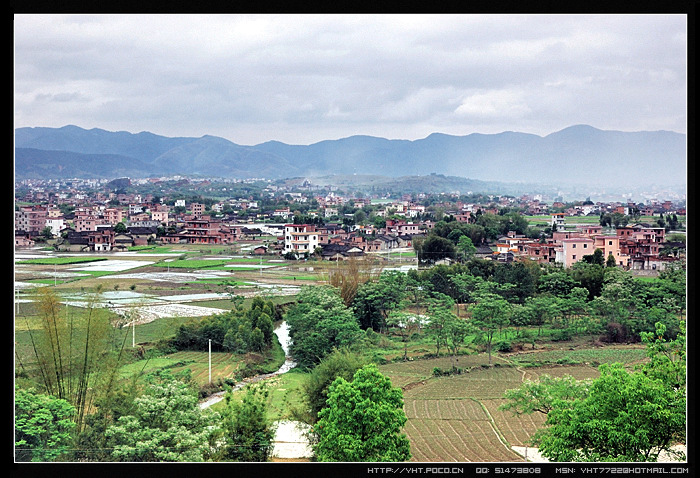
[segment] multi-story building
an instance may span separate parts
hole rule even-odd
[[[166,210],[159,210],[157,211],[151,211],[151,219],[160,223],[163,223],[168,224],[169,218],[169,212]]]
[[[27,206],[23,207],[20,207],[18,211],[15,211],[15,230],[23,231],[31,235],[39,234],[46,226],[47,210],[45,207],[35,206]]]
[[[617,236],[619,240],[621,253],[629,256],[628,263],[629,268],[637,270],[651,270],[662,269],[665,265],[667,261],[661,259],[659,253],[665,241],[665,229],[660,227],[655,227],[644,224],[633,224],[635,225],[617,228]]]
[[[83,215],[74,217],[74,224],[76,232],[80,232],[97,231],[97,225],[102,223],[101,222],[98,217],[90,215]]]
[[[577,237],[575,238],[565,239],[561,241],[561,249],[557,251],[556,262],[562,263],[563,267],[570,267],[575,263],[581,260],[584,255],[591,255],[594,251],[594,240],[586,237]]]
[[[292,252],[298,254],[305,254],[303,253],[313,254],[315,250],[320,244],[320,235],[315,226],[308,224],[286,224],[284,228],[284,253]]]
[[[594,243],[594,249],[600,249],[603,253],[604,258],[607,262],[608,257],[612,256],[614,259],[617,266],[627,267],[629,264],[629,258],[628,254],[623,254],[620,247],[620,238],[616,235],[597,235],[593,237]]]
[[[564,226],[565,222],[565,214],[563,213],[555,213],[551,215],[550,224],[551,226],[562,227]]]
[[[190,207],[191,209],[192,215],[197,216],[195,217],[200,217],[204,214],[205,210],[205,205],[200,203],[191,203]]]

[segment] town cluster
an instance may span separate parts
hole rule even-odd
[[[245,241],[258,242],[251,252],[255,254],[278,254],[290,258],[318,256],[328,260],[340,260],[372,253],[380,254],[412,247],[415,240],[427,236],[439,219],[428,213],[425,200],[430,195],[420,194],[375,203],[368,197],[347,197],[331,191],[321,194],[284,191],[278,194],[285,199],[282,206],[264,208],[253,198],[234,198],[208,205],[178,199],[167,205],[166,198],[155,198],[151,195],[104,192],[68,195],[39,188],[16,200],[31,204],[15,207],[15,247],[31,247],[39,238],[58,238],[59,250],[104,252],[125,250],[129,247],[152,244],[192,244],[225,245]],[[599,249],[607,261],[613,260],[616,266],[638,270],[659,270],[684,255],[685,242],[668,241],[667,227],[631,220],[606,227],[589,223],[576,225],[574,229],[564,227],[565,217],[612,214],[634,219],[644,216],[685,215],[684,202],[652,200],[645,204],[580,202],[569,204],[559,201],[548,203],[538,196],[495,197],[490,203],[469,203],[452,197],[436,204],[441,207],[441,218],[470,223],[480,214],[498,214],[501,208],[517,209],[522,214],[542,216],[551,232],[546,237],[532,238],[511,232],[488,244],[477,244],[476,257],[506,262],[521,259],[559,264],[569,267]],[[349,203],[357,210],[373,205],[372,216],[384,218],[378,226],[376,221],[349,221],[353,215],[342,212]],[[304,207],[303,223],[298,224],[295,205],[313,202],[313,208]]]

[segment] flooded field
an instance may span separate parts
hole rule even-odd
[[[257,295],[289,296],[298,293],[300,286],[288,283],[283,276],[288,270],[287,261],[238,255],[220,256],[205,256],[194,254],[197,260],[192,264],[199,264],[203,261],[233,261],[218,269],[200,268],[166,267],[176,260],[182,264],[182,253],[141,254],[134,252],[102,254],[60,254],[35,249],[15,253],[15,304],[27,303],[35,300],[33,292],[37,288],[50,286],[54,287],[61,303],[85,308],[90,304],[99,307],[105,307],[120,315],[139,317],[139,322],[143,323],[166,317],[200,317],[227,311],[211,306],[199,306],[197,302],[206,301],[229,300],[232,293],[245,297],[253,297]],[[47,260],[67,259],[65,263],[22,263],[21,260]],[[94,257],[95,261],[70,263],[71,257],[84,259]],[[137,283],[139,290],[117,290],[120,286],[136,288]],[[160,262],[160,270],[153,268]],[[270,269],[279,269],[273,275]],[[205,281],[215,281],[210,286]],[[227,285],[226,280],[236,285]],[[103,288],[98,294],[93,291]],[[116,290],[105,290],[108,286]]]

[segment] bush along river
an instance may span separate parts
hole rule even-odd
[[[290,343],[289,330],[288,326],[286,322],[282,322],[274,331],[285,353],[285,362],[277,371],[266,374],[262,374],[247,378],[235,384],[232,388],[233,391],[238,390],[249,384],[257,382],[287,372],[296,366],[289,353],[289,347]],[[222,391],[213,394],[208,397],[199,404],[201,409],[206,408],[222,400],[226,392]]]

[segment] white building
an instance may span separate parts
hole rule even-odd
[[[287,224],[284,228],[284,249],[285,253],[292,252],[301,255],[305,253],[313,254],[316,248],[320,245],[319,237],[319,233],[314,225],[304,224]]]
[[[63,217],[58,218],[46,218],[46,226],[51,228],[53,236],[59,236],[60,232],[65,226]]]

